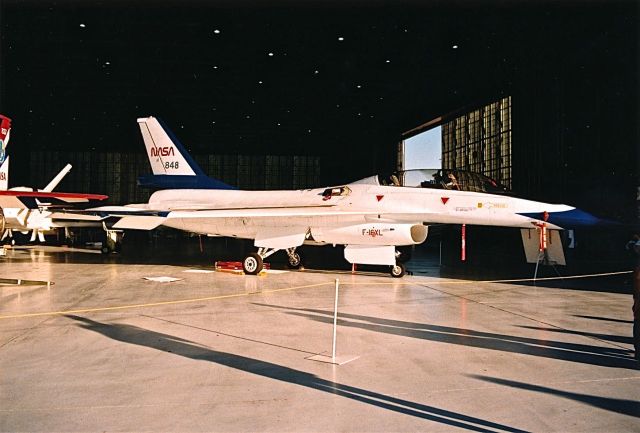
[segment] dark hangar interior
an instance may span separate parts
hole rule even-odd
[[[0,112],[13,119],[11,146],[12,170],[10,185],[43,185],[68,161],[75,167],[59,188],[108,194],[115,205],[144,200],[149,194],[136,188],[135,177],[149,171],[135,118],[152,115],[164,120],[211,176],[240,187],[256,189],[302,188],[341,184],[399,167],[402,140],[432,125],[458,123],[458,143],[473,142],[472,115],[499,101],[508,101],[509,123],[500,125],[509,136],[508,150],[500,154],[500,167],[509,167],[509,184],[516,196],[573,205],[598,215],[636,226],[639,218],[638,85],[638,3],[633,1],[510,2],[506,1],[350,2],[168,1],[5,1],[0,2]],[[480,170],[499,178],[504,174],[485,165],[477,151],[467,147],[466,155],[445,159],[450,168]],[[591,232],[582,238],[596,244],[606,235]]]

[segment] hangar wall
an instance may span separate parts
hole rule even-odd
[[[545,202],[570,204],[600,217],[624,223],[617,228],[603,227],[579,228],[575,230],[575,248],[566,248],[569,271],[620,270],[629,266],[624,246],[634,228],[640,226],[639,147],[637,141],[637,102],[631,96],[635,90],[625,88],[622,83],[637,82],[637,78],[619,77],[633,72],[619,69],[601,68],[586,59],[573,59],[578,64],[561,71],[542,73],[538,71],[523,71],[519,81],[506,90],[511,96],[503,96],[502,92],[489,96],[482,102],[439,117],[424,124],[426,128],[442,125],[442,168],[456,168],[482,172],[510,186],[515,195]],[[467,227],[467,262],[460,261],[460,227],[449,227],[442,230],[443,264],[466,269],[522,270],[527,272],[517,230],[480,227]],[[487,114],[499,101],[508,101],[508,122],[495,120],[498,134],[487,133],[485,125]],[[487,154],[500,158],[492,165],[486,163]],[[426,129],[416,128],[411,133],[419,133]]]
[[[610,114],[604,115],[606,101],[574,90],[565,88],[558,81],[539,92],[520,92],[513,96],[502,97],[441,116],[404,134],[404,140],[441,125],[442,134],[442,168],[469,170],[487,175],[513,190],[516,195],[537,200],[574,205],[597,215],[628,223],[640,223],[638,147],[635,141],[624,135],[620,128],[629,129],[630,125]],[[402,168],[403,148],[402,144],[398,148],[398,166]],[[574,92],[576,99],[569,102],[564,99],[569,91]],[[577,106],[579,92],[585,104]]]
[[[32,178],[32,185],[44,187],[66,163],[74,165],[71,172],[65,177],[58,188],[60,190],[99,193],[109,195],[108,203],[113,204],[141,203],[147,201],[151,191],[137,187],[137,177],[151,172],[146,154],[87,152],[39,151],[30,152],[29,167]],[[226,155],[207,154],[194,155],[194,159],[209,176],[242,189],[258,190],[273,189],[299,189],[319,186],[320,179],[320,158],[316,156],[240,155]]]

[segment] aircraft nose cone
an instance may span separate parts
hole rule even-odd
[[[549,213],[548,222],[562,227],[591,226],[601,223],[601,219],[589,213],[579,209],[575,208],[568,211],[558,212],[553,212]]]
[[[603,220],[587,212],[573,207],[572,209],[564,211],[530,213],[521,214],[521,215],[543,221],[545,220],[545,213],[548,215],[547,222],[563,228],[567,228],[593,226],[600,224],[616,224],[612,222]]]

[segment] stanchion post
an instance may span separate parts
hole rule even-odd
[[[337,309],[338,305],[339,283],[339,279],[335,279],[335,292],[334,309],[333,332],[332,355],[332,359],[335,363],[336,353],[336,348],[337,326]]]
[[[331,356],[322,354],[314,355],[306,359],[322,362],[327,362],[336,365],[341,365],[352,361],[358,358],[358,356],[347,355],[343,355],[339,357],[336,356],[337,338],[337,318],[338,310],[339,288],[339,279],[335,279],[335,292],[334,307],[333,330],[332,352]]]

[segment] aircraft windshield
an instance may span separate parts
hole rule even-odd
[[[386,176],[378,175],[378,181],[380,185],[429,188],[478,192],[482,192],[496,194],[504,194],[509,193],[508,189],[494,180],[482,174],[478,173],[461,170],[437,169],[421,169],[419,170],[409,170],[396,173]]]

